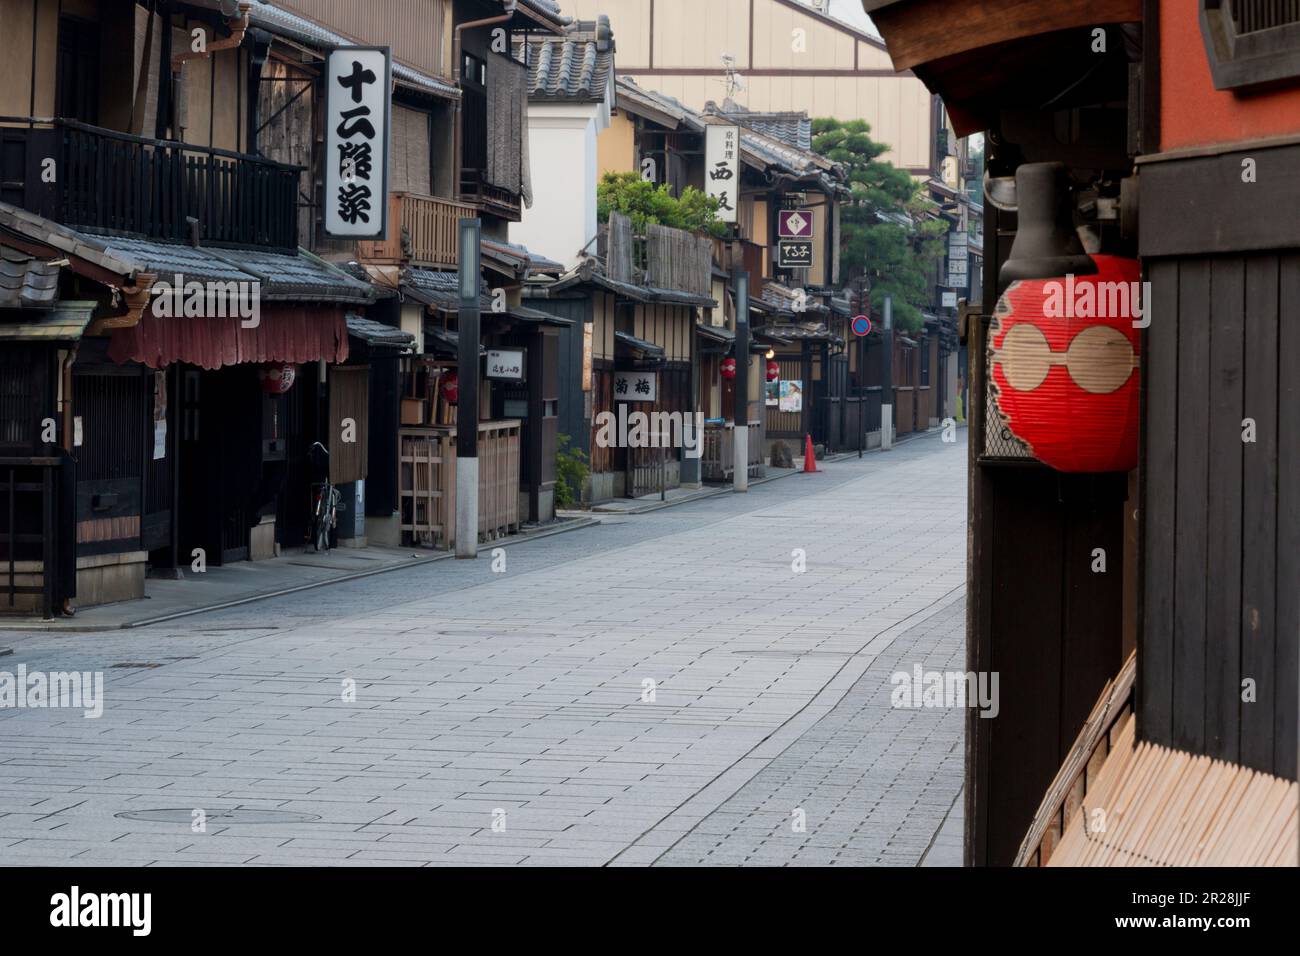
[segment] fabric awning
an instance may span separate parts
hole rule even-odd
[[[134,361],[156,369],[178,362],[214,369],[233,364],[279,362],[298,364],[321,360],[336,364],[344,362],[349,355],[347,322],[342,308],[334,306],[313,307],[262,304],[258,325],[246,329],[238,318],[163,318],[146,311],[136,327],[113,330],[108,349],[109,358],[120,364]]]

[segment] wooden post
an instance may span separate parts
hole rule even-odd
[[[473,559],[477,557],[478,531],[478,447],[480,311],[479,295],[481,219],[460,219],[459,228],[458,376],[456,494],[456,558]]]

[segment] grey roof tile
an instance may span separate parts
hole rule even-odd
[[[533,35],[515,42],[515,57],[523,57],[527,46],[529,100],[546,101],[603,102],[609,94],[614,70],[614,45],[612,39],[601,37],[596,30],[574,30],[563,36],[547,36]]]

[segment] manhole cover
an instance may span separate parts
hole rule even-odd
[[[321,818],[317,815],[293,811],[258,809],[222,809],[203,811],[208,822],[243,824],[304,823],[315,822]],[[188,808],[182,809],[178,808],[119,812],[114,816],[118,818],[148,822],[189,824],[193,821],[194,811]]]

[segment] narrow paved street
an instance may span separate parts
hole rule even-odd
[[[441,562],[129,632],[7,635],[0,671],[103,671],[104,715],[94,720],[73,709],[0,709],[0,862],[147,865],[222,864],[958,864],[963,713],[954,709],[890,709],[890,676],[900,670],[964,670],[965,433],[956,445],[928,436],[880,453],[754,487],[748,496],[723,496],[505,548],[505,570],[494,571],[491,548],[476,562]]]

